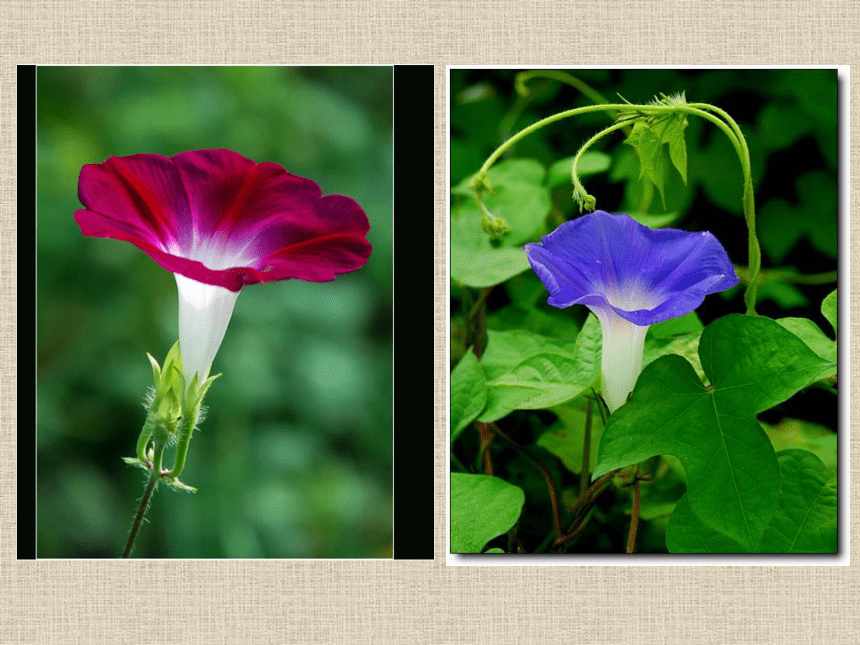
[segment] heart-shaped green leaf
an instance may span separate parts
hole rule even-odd
[[[758,551],[762,533],[777,507],[780,488],[779,467],[772,447],[755,415],[781,402],[831,371],[834,365],[815,354],[801,340],[768,318],[728,315],[712,323],[702,332],[698,355],[711,386],[704,386],[690,363],[678,355],[663,356],[644,368],[630,400],[610,417],[601,440],[595,477],[659,454],[673,454],[683,463],[688,483],[688,497],[691,510],[706,526],[738,543],[744,551]]]
[[[810,320],[805,318],[788,317],[776,320],[779,324],[799,338],[804,341],[809,348],[822,358],[835,364],[837,360],[837,352],[836,343],[827,337],[817,325]]]
[[[724,534],[717,531],[703,523],[692,511],[687,495],[683,495],[676,505],[666,531],[666,539],[667,549],[673,553],[741,553],[747,550],[735,540]]]
[[[835,553],[837,549],[837,485],[835,469],[830,471],[813,453],[802,450],[788,450],[778,454],[782,478],[782,488],[778,508],[763,534],[760,550],[766,552],[791,553]]]

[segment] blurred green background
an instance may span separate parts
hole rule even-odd
[[[146,152],[167,155],[202,148],[228,148],[256,161],[271,161],[319,183],[324,194],[345,194],[357,200],[370,217],[373,252],[366,267],[325,284],[292,280],[244,288],[212,371],[224,373],[207,395],[208,414],[192,442],[182,480],[199,489],[194,495],[158,488],[134,552],[135,557],[216,558],[385,558],[392,554],[392,67],[40,67],[37,71],[38,208],[37,213],[37,556],[41,558],[95,558],[120,556],[145,482],[145,473],[122,463],[122,456],[132,456],[145,415],[142,403],[153,376],[145,352],[161,362],[178,335],[175,278],[130,243],[83,237],[72,216],[78,207],[77,181],[81,166],[115,156]]]

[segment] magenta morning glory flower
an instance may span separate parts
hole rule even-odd
[[[276,163],[257,163],[230,150],[219,149],[184,152],[170,158],[152,153],[110,158],[101,164],[84,165],[79,178],[79,199],[85,208],[75,212],[75,218],[84,235],[130,241],[176,277],[179,294],[179,332],[186,385],[196,372],[200,383],[206,378],[227,327],[239,292],[248,284],[294,278],[322,283],[364,266],[372,250],[366,238],[370,226],[366,214],[353,199],[340,195],[323,196],[316,182],[291,174]]]
[[[650,325],[689,313],[698,307],[707,295],[733,287],[739,280],[722,245],[708,232],[694,233],[672,229],[652,230],[626,215],[596,211],[590,214],[565,223],[537,243],[525,245],[530,264],[549,292],[548,304],[561,308],[577,304],[586,305],[600,320],[603,337],[602,364],[602,393],[610,412],[624,404],[641,371],[645,335]]]

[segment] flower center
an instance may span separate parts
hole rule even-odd
[[[644,280],[638,279],[633,279],[620,286],[609,285],[604,295],[609,304],[618,309],[625,311],[634,311],[646,309],[651,309],[660,303],[656,302],[658,299],[651,286],[644,284]]]
[[[246,253],[249,245],[237,243],[228,239],[226,235],[217,233],[205,239],[195,239],[190,250],[181,252],[182,256],[188,259],[198,261],[208,268],[214,270],[222,270],[235,267],[251,266],[255,259]]]

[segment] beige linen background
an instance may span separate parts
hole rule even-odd
[[[848,0],[692,2],[638,0],[577,2],[524,0],[509,2],[435,0],[204,2],[42,0],[37,2],[1,1],[0,144],[5,162],[0,177],[0,519],[0,644],[383,643],[534,643],[619,644],[860,643],[860,546],[852,529],[853,567],[445,567],[445,481],[446,429],[445,298],[445,93],[446,64],[554,65],[833,64],[857,65],[860,53],[860,19]],[[15,65],[21,63],[245,64],[428,63],[436,64],[436,240],[436,294],[436,370],[435,405],[436,455],[436,560],[432,562],[342,561],[16,561],[16,404],[33,405],[16,394],[16,349],[25,363],[33,360],[33,347],[17,347],[15,306],[32,307],[33,293],[16,293]],[[860,517],[858,432],[852,441],[851,504],[855,527]],[[860,82],[852,85],[851,158],[860,150],[856,109],[860,104]],[[859,212],[856,166],[843,189],[843,211],[849,202]],[[859,254],[857,234],[851,231],[851,248]],[[855,285],[860,283],[856,265],[850,268]],[[849,416],[857,418],[856,397]]]

